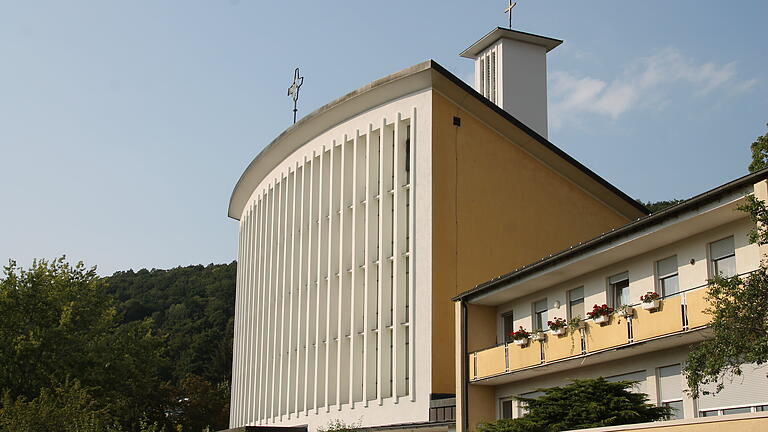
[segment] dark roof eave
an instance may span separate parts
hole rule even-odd
[[[711,201],[724,194],[749,184],[768,178],[768,168],[744,176],[691,198],[683,202],[629,223],[623,226],[534,262],[514,271],[482,283],[452,298],[453,301],[467,301],[482,294],[487,294],[501,288],[500,286],[537,272],[564,260],[589,251],[622,235],[628,234],[663,221],[682,213],[689,209]]]

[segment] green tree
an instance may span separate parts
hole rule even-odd
[[[65,382],[62,386],[52,389],[43,389],[37,398],[29,400],[23,396],[13,399],[7,389],[0,401],[0,432],[119,432],[119,428],[107,409],[103,408],[92,396],[91,389],[83,388],[77,380]]]
[[[550,432],[656,421],[669,417],[671,413],[670,407],[657,407],[649,403],[647,395],[630,391],[636,382],[629,381],[610,382],[601,377],[595,379],[573,380],[569,385],[538,390],[544,392],[543,396],[535,399],[518,397],[516,399],[526,405],[528,412],[523,418],[499,420],[495,422],[478,425],[478,432]]]
[[[653,213],[655,213],[682,202],[686,200],[679,199],[665,200],[653,202],[649,201],[650,202],[644,202],[640,199],[635,200],[644,206]]]
[[[752,160],[748,168],[750,172],[755,172],[768,167],[768,132],[764,135],[760,136],[751,144]]]
[[[684,369],[690,392],[694,397],[704,394],[713,394],[719,392],[731,377],[742,375],[742,365],[752,363],[759,366],[768,363],[768,285],[768,269],[764,260],[757,270],[745,276],[735,276],[728,278],[718,275],[711,280],[706,295],[711,306],[706,310],[711,316],[712,338],[695,345],[689,353],[687,363]],[[747,196],[747,202],[738,209],[748,213],[755,225],[749,235],[750,241],[759,245],[768,244],[768,211],[765,202],[752,196]]]
[[[143,414],[155,419],[164,419],[163,401],[167,398],[160,375],[164,365],[163,340],[153,331],[151,319],[121,325],[116,319],[116,311],[109,296],[105,294],[103,284],[93,268],[88,269],[81,263],[72,266],[62,257],[51,261],[43,260],[35,261],[29,270],[19,268],[12,260],[4,270],[4,276],[0,281],[0,355],[0,386],[7,399],[22,404],[50,402],[56,389],[71,389],[65,384],[76,379],[97,402],[98,409],[104,409],[127,429],[136,430]]]

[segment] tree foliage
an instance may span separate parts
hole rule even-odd
[[[5,269],[4,277],[0,281],[0,354],[3,366],[0,370],[0,388],[5,393],[1,410],[44,409],[57,400],[68,401],[64,396],[73,394],[83,398],[86,393],[95,400],[96,411],[105,410],[129,429],[135,429],[142,414],[161,418],[164,395],[159,371],[164,367],[163,342],[152,329],[152,324],[148,319],[120,326],[111,298],[104,293],[103,285],[93,268],[88,269],[81,263],[72,266],[63,257],[50,261],[35,261],[29,270],[20,269],[13,260]],[[82,388],[69,386],[68,382],[77,382]]]
[[[27,432],[120,432],[120,428],[112,417],[108,410],[95,400],[92,394],[92,389],[83,388],[77,380],[68,381],[53,389],[43,389],[38,397],[30,400],[22,396],[14,399],[11,395],[9,389],[5,391],[0,402],[0,431]]]
[[[637,201],[644,206],[653,213],[655,213],[682,202],[686,200],[679,199],[665,200],[653,202],[649,201],[650,202],[644,202],[638,199]]]
[[[164,371],[163,378],[178,386],[189,376],[201,377],[216,386],[229,382],[231,373],[231,362],[234,321],[234,310],[236,263],[227,264],[180,267],[168,270],[146,269],[118,272],[105,279],[108,293],[115,297],[119,319],[125,323],[139,322],[151,318],[154,328],[166,337],[167,355],[173,367]]]
[[[768,268],[764,260],[757,270],[745,276],[735,276],[728,278],[718,275],[710,280],[707,295],[710,306],[707,310],[711,317],[712,338],[698,344],[689,352],[687,364],[684,369],[690,392],[694,396],[717,393],[732,377],[741,375],[743,364],[755,364],[759,366],[768,363],[768,294]],[[748,213],[755,226],[749,234],[750,241],[759,245],[768,244],[768,210],[764,202],[750,195],[746,203],[738,209]]]
[[[750,172],[755,172],[768,167],[768,131],[766,134],[758,137],[756,139],[751,145],[752,160],[748,168]]]
[[[636,382],[629,381],[610,382],[601,377],[595,379],[573,380],[569,385],[544,389],[537,389],[545,394],[535,399],[518,397],[516,399],[526,405],[528,413],[519,419],[505,419],[490,423],[485,423],[478,426],[478,432],[549,432],[647,422],[665,419],[672,413],[669,407],[657,407],[649,403],[647,395],[630,391]]]

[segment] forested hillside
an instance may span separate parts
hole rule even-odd
[[[213,384],[229,383],[231,371],[236,267],[236,261],[228,264],[197,265],[166,270],[119,271],[106,279],[106,291],[115,298],[119,319],[126,323],[151,318],[155,327],[166,340],[167,355],[171,365],[164,378],[176,384],[191,375],[199,376]]]

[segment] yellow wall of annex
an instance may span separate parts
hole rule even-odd
[[[432,148],[433,232],[433,284],[432,393],[455,393],[454,314],[451,298],[483,282],[628,222],[626,218],[532,156],[506,137],[501,135],[437,92],[433,92]],[[453,125],[453,116],[461,118],[461,126]]]

